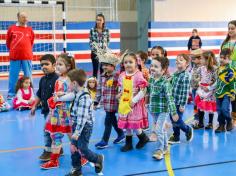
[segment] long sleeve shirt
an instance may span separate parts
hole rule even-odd
[[[175,72],[173,76],[171,81],[172,87],[172,94],[174,98],[175,104],[180,106],[184,108],[187,103],[188,98],[190,89],[190,77],[189,73],[185,70],[181,72]]]
[[[201,38],[199,36],[193,37],[195,36],[191,36],[189,39],[188,44],[188,50],[191,50],[189,49],[194,50],[200,48],[201,48],[202,44]]]

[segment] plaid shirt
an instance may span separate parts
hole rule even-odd
[[[73,135],[80,136],[81,133],[86,123],[93,125],[94,121],[93,114],[93,102],[87,90],[82,90],[84,91],[77,92],[74,100],[72,104],[71,111],[72,124],[76,124],[76,127],[74,133],[73,131]]]
[[[106,73],[102,74],[100,77],[97,88],[96,98],[95,102],[99,103],[100,101],[103,106],[104,104],[104,110],[107,112],[116,112],[118,108],[118,102],[116,98],[116,96],[118,92],[118,83],[119,73],[113,72],[113,74],[108,76]]]
[[[176,109],[174,101],[172,94],[172,89],[170,84],[169,81],[162,77],[158,80],[155,80],[152,76],[149,80],[148,95],[149,93],[150,98],[149,109],[151,113],[158,113],[167,112],[172,114],[170,115],[175,115],[176,113]]]
[[[103,29],[102,33],[99,33],[96,28],[92,28],[90,31],[90,42],[89,42],[91,50],[94,51],[96,51],[94,47],[92,46],[92,42],[94,42],[98,43],[101,48],[105,48],[104,47],[109,45],[110,39],[110,34],[109,29],[105,28]]]
[[[184,108],[187,103],[188,98],[190,89],[190,76],[188,72],[188,71],[185,70],[180,72],[175,72],[173,76],[172,77],[171,83],[172,85],[172,94],[174,98],[175,104],[180,106]]]

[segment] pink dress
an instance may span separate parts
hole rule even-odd
[[[122,129],[137,129],[144,128],[148,127],[148,124],[147,111],[145,107],[145,98],[140,99],[132,108],[129,106],[129,102],[132,101],[132,98],[135,97],[142,88],[146,88],[148,85],[148,83],[143,76],[142,72],[138,71],[132,75],[126,75],[126,73],[122,72],[119,77],[118,84],[120,87],[122,91],[122,95],[120,99],[118,111],[118,117],[119,115],[118,123],[118,127]],[[131,93],[131,96],[123,96],[123,95],[127,94]],[[126,102],[129,107],[125,107],[123,106]]]
[[[27,108],[31,109],[32,105],[33,107],[34,102],[34,98],[33,89],[30,87],[29,87],[27,92],[22,88],[19,89],[16,96],[13,100],[13,108],[16,109],[23,108]],[[31,103],[28,103],[28,102],[30,99],[33,100]]]

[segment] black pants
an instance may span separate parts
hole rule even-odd
[[[235,100],[231,102],[232,108],[232,112],[236,112],[236,97],[235,95]]]
[[[117,112],[106,112],[105,123],[105,129],[103,134],[103,138],[102,139],[106,142],[110,141],[109,140],[110,135],[111,133],[112,127],[114,128],[118,135],[119,136],[120,136],[124,135],[123,130],[119,128],[118,127],[116,116],[115,113]]]
[[[97,79],[97,77],[99,66],[100,65],[100,74],[104,73],[103,72],[102,65],[98,63],[100,62],[99,61],[96,54],[92,52],[91,53],[91,57],[93,69],[93,77],[96,77]]]

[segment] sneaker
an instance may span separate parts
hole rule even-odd
[[[168,142],[170,144],[176,144],[180,143],[180,140],[179,139],[175,139],[177,138],[172,135],[169,139]]]
[[[160,150],[158,150],[155,152],[154,153],[152,156],[154,159],[158,160],[162,160],[164,156],[164,153]]]
[[[81,170],[80,172],[78,169],[72,168],[70,172],[64,176],[82,176]]]
[[[202,124],[198,124],[200,123],[193,125],[192,128],[195,129],[204,129],[204,125]]]
[[[51,152],[49,152],[45,150],[44,150],[42,154],[41,155],[40,157],[39,155],[39,160],[44,161],[49,161],[50,159]]]
[[[102,140],[103,141],[101,141],[94,146],[99,149],[103,149],[108,147],[108,143]]]
[[[125,136],[123,134],[122,136],[118,136],[113,142],[114,144],[118,144],[124,142],[125,140]]]
[[[45,163],[40,166],[42,169],[49,169],[58,168],[59,166],[59,161],[57,160],[51,160]]]
[[[186,133],[186,140],[189,142],[191,142],[193,138],[193,128],[191,127],[189,127],[190,129],[188,133]]]
[[[101,173],[103,169],[104,165],[103,167],[104,159],[104,155],[98,155],[98,160],[96,164],[95,162],[95,172],[97,173]]]
[[[217,129],[216,128],[215,133],[219,133],[227,131],[225,129],[225,125],[219,125]]]
[[[206,130],[211,129],[213,129],[213,126],[210,122],[205,128]]]
[[[232,131],[234,127],[233,128],[233,123],[232,122],[228,122],[226,126],[226,130],[228,131]]]

